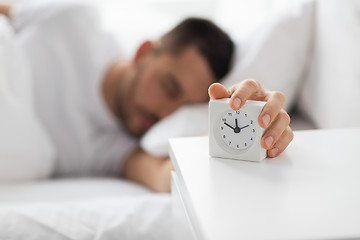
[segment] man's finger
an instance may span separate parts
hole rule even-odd
[[[266,96],[265,91],[257,80],[252,79],[248,79],[243,81],[239,84],[233,86],[229,89],[229,93],[231,96],[230,102],[230,106],[235,110],[239,109],[245,104],[248,99],[255,100],[264,100],[265,96]]]
[[[294,134],[290,127],[288,126],[283,133],[279,139],[274,145],[272,149],[268,150],[267,153],[268,157],[272,157],[271,158],[279,156],[286,148],[294,138]]]
[[[271,125],[272,121],[274,120],[281,110],[285,103],[285,95],[279,92],[272,92],[270,96],[268,98],[267,102],[263,108],[258,118],[258,122],[259,124],[262,128],[266,128]]]
[[[215,83],[211,85],[208,90],[208,93],[211,99],[217,99],[228,98],[229,96],[229,94],[225,87],[219,83]]]
[[[281,110],[279,114],[278,114],[276,118],[264,134],[261,140],[262,145],[265,149],[269,149],[273,148],[274,144],[278,141],[282,134],[289,125],[290,121],[290,118],[288,114],[283,110]]]

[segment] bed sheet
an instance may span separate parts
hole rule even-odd
[[[91,178],[87,179],[67,179],[40,181],[14,184],[0,184],[0,239],[14,240],[27,239],[72,239],[76,240],[95,239],[129,239],[133,240],[152,239],[171,239],[171,212],[170,195],[154,193],[145,187],[125,180],[105,178]]]

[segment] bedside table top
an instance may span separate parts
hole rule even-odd
[[[199,240],[240,239],[328,239],[360,237],[360,158],[358,153],[360,149],[360,129],[344,129],[340,130],[320,130],[295,132],[295,138],[285,152],[277,158],[267,159],[259,163],[216,158],[211,158],[208,154],[208,137],[178,138],[170,140],[170,155],[180,182],[184,203],[197,236]]]

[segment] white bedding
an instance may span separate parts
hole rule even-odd
[[[1,121],[0,128],[0,181],[7,180],[27,180],[48,177],[53,172],[55,151],[52,143],[47,133],[35,114],[33,106],[32,85],[32,80],[29,67],[24,54],[13,39],[13,30],[4,16],[0,15],[0,117]]]
[[[42,181],[0,186],[0,239],[12,240],[29,239],[57,239],[61,240],[110,239],[134,240],[151,239],[171,239],[171,208],[169,194],[156,194],[141,186],[124,180],[105,178],[91,179],[69,179]]]

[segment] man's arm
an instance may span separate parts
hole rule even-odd
[[[171,186],[171,180],[170,182],[171,175],[170,173],[173,168],[172,164],[169,158],[161,158],[155,157],[147,153],[139,147],[128,157],[124,165],[124,170],[123,168],[125,178],[143,184],[153,190],[157,192],[170,192]]]
[[[0,4],[0,14],[2,14],[6,16],[6,17],[10,19],[10,13],[12,6],[8,5],[6,5]]]

